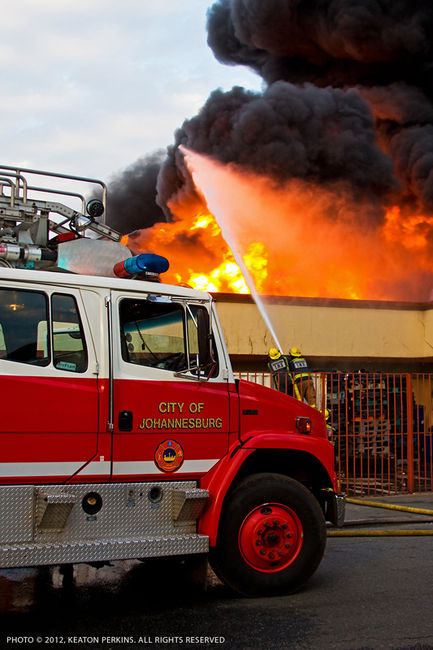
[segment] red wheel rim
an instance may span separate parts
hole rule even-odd
[[[302,547],[303,541],[303,529],[300,519],[292,509],[284,505],[276,503],[268,503],[257,507],[247,514],[241,525],[239,532],[238,543],[241,554],[249,566],[258,571],[266,573],[277,573],[284,569],[294,562]]]

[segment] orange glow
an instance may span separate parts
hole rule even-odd
[[[153,252],[168,258],[170,262],[170,268],[163,276],[163,281],[167,283],[187,285],[191,287],[212,292],[250,293],[241,272],[235,261],[222,236],[220,228],[211,214],[204,212],[196,214],[190,214],[188,210],[184,210],[181,218],[171,223],[158,223],[127,238],[127,244],[134,253],[142,251]]]
[[[128,236],[128,246],[135,252],[145,251],[167,256],[171,267],[161,278],[166,283],[183,284],[213,292],[249,293],[247,285],[212,213],[216,214],[226,234],[242,257],[259,293],[272,295],[394,300],[428,300],[433,286],[433,259],[430,253],[430,244],[433,240],[433,218],[395,206],[388,208],[370,204],[368,198],[355,200],[343,186],[324,188],[296,180],[277,187],[268,179],[221,165],[196,154],[187,154],[187,160],[195,182],[201,193],[202,202],[182,196],[176,197],[169,207],[177,219],[171,223],[159,223]]]
[[[407,250],[422,251],[428,247],[428,236],[433,234],[433,217],[420,214],[404,214],[398,206],[394,206],[387,211],[385,218],[385,224],[383,230],[386,239],[390,242],[400,242]]]

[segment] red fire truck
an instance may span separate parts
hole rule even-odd
[[[107,191],[100,181],[2,165],[0,169],[0,391],[2,403],[0,425],[0,568],[98,562],[173,556],[209,558],[217,575],[234,590],[248,596],[285,593],[298,589],[315,571],[324,553],[327,520],[339,526],[344,516],[344,499],[337,491],[332,448],[322,413],[278,391],[234,378],[213,299],[208,293],[159,282],[159,273],[168,267],[165,259],[150,255],[134,256],[120,241],[120,235],[101,221]],[[86,203],[82,195],[72,190],[51,190],[82,202],[79,210],[47,198],[47,188],[29,184],[29,177],[100,184],[103,198]]]

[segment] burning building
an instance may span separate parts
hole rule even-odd
[[[154,251],[169,256],[173,263],[165,281],[188,284],[216,293],[249,294],[249,287],[231,251],[239,253],[258,292],[267,296],[273,304],[293,306],[297,298],[305,308],[323,308],[323,300],[361,301],[371,307],[389,301],[381,310],[378,321],[389,311],[399,313],[400,322],[421,306],[424,323],[433,289],[433,264],[430,249],[433,238],[433,106],[431,76],[433,57],[433,8],[428,0],[385,0],[381,2],[329,0],[319,3],[295,0],[217,0],[208,10],[208,43],[221,64],[249,66],[263,77],[264,91],[258,94],[236,86],[229,92],[214,90],[198,115],[183,122],[165,156],[159,154],[140,161],[118,178],[113,185],[114,202],[119,191],[135,197],[134,223],[114,209],[110,215],[111,224],[128,235],[128,245],[134,250]],[[415,333],[389,320],[388,337],[377,357],[430,359],[428,350],[404,349],[404,340]],[[390,327],[406,334],[401,336],[401,354],[397,354],[397,341],[388,355]],[[331,358],[330,341],[323,341],[324,349],[313,356]],[[355,358],[369,356],[368,345],[347,355]],[[361,303],[349,302],[346,308],[362,310]],[[196,154],[185,157],[180,144]],[[265,344],[249,353],[263,355]],[[295,344],[305,344],[293,331]],[[310,336],[321,341],[315,330]],[[412,303],[399,310],[396,305]]]

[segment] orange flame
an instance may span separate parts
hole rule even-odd
[[[195,215],[188,214],[172,223],[159,223],[138,233],[122,238],[122,243],[126,243],[134,252],[151,251],[167,257],[170,261],[170,268],[163,276],[164,282],[185,285],[210,292],[224,292],[246,294],[250,292],[243,276],[232,254],[222,236],[220,228],[211,214],[202,212]],[[262,243],[251,243],[245,258],[246,265],[256,269],[257,280],[266,276],[266,252]],[[256,250],[262,254],[261,262],[257,261]]]
[[[259,292],[263,294],[361,299],[406,300],[427,300],[433,287],[433,264],[429,250],[433,237],[433,217],[408,212],[397,206],[386,209],[371,205],[367,200],[354,203],[350,193],[343,188],[322,188],[298,181],[277,188],[268,179],[236,171],[194,154],[194,180],[204,196],[202,209],[197,212],[197,199],[189,202],[183,197],[169,206],[176,219],[173,223],[158,223],[128,236],[128,245],[134,252],[147,251],[166,256],[170,261],[170,269],[163,276],[163,282],[187,285],[212,292],[249,293],[247,284],[210,210],[230,228],[230,240],[234,242]]]

